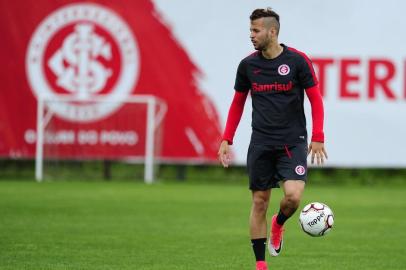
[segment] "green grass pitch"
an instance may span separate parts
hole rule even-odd
[[[250,194],[245,185],[171,183],[148,185],[125,182],[63,182],[45,183],[0,181],[0,270],[33,269],[99,269],[174,270],[255,269],[248,233],[248,219],[250,204]],[[301,206],[312,201],[326,202],[333,210],[335,215],[335,226],[329,235],[319,238],[313,238],[303,233],[298,224],[298,211],[287,224],[283,254],[275,258],[266,257],[271,269],[353,270],[406,270],[406,189],[402,187],[315,187],[308,185]],[[275,212],[282,193],[279,189],[272,194],[270,213]]]

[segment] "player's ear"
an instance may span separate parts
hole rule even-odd
[[[273,37],[272,27],[265,29],[267,30],[267,34],[269,37]]]
[[[277,37],[277,29],[274,27],[270,27],[270,30],[273,37]]]

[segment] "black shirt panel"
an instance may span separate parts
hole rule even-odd
[[[251,87],[251,84],[249,79],[247,75],[247,61],[243,61],[246,59],[243,59],[239,64],[237,71],[237,73],[234,88],[236,91],[243,92],[249,91]],[[253,53],[256,54],[257,54],[257,52]]]
[[[304,89],[305,89],[309,88],[318,84],[318,83],[311,60],[306,56],[304,55],[300,55],[302,56],[298,58],[300,65],[299,73],[298,74],[300,82]]]
[[[252,113],[252,135],[251,139],[252,143],[274,145],[295,144],[307,141],[306,121],[305,117],[303,104],[304,100],[304,89],[314,86],[317,82],[310,60],[303,54],[282,44],[283,48],[283,52],[277,57],[273,59],[267,59],[262,56],[262,53],[254,53],[242,60],[238,68],[235,85],[235,90],[240,91],[251,90],[252,104],[253,108]]]

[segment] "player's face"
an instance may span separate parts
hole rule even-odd
[[[251,21],[250,32],[250,38],[253,45],[256,50],[262,50],[266,49],[271,42],[271,32],[269,28],[265,27],[264,22],[264,18],[261,18]]]

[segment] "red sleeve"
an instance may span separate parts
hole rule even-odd
[[[306,93],[311,105],[312,115],[312,137],[311,141],[318,142],[324,142],[324,134],[323,130],[324,120],[324,113],[323,102],[319,89],[318,85],[314,86],[306,89]]]
[[[235,91],[235,94],[229,110],[228,117],[226,123],[225,129],[223,135],[223,140],[224,140],[228,141],[229,145],[232,145],[235,132],[240,121],[243,111],[246,99],[248,95],[248,91],[241,92],[239,91]]]

